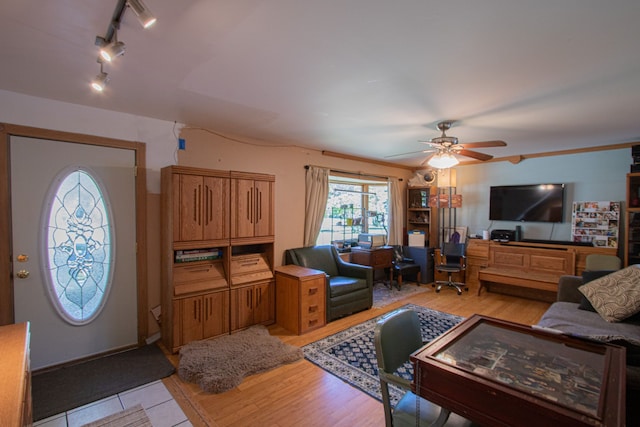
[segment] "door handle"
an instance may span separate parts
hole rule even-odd
[[[21,279],[25,279],[29,277],[29,271],[22,269],[24,270],[19,270],[16,274],[17,277]]]

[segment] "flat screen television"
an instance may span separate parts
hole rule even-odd
[[[564,195],[564,184],[537,184],[529,185],[490,186],[490,211],[489,220],[512,221],[548,222],[559,223],[563,221]]]

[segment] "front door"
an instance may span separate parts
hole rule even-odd
[[[10,143],[14,310],[16,323],[27,321],[31,322],[31,362],[34,370],[137,344],[137,306],[135,196],[135,154],[133,150],[17,136],[11,136]],[[72,171],[82,171],[87,181],[62,185]],[[76,193],[92,198],[91,209],[72,200]],[[52,227],[51,222],[57,214],[62,220]],[[55,245],[59,246],[55,256],[50,256]],[[71,314],[67,314],[65,304],[71,307]],[[55,300],[62,296],[63,302]],[[55,192],[62,187],[64,191]]]

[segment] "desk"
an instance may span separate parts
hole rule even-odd
[[[420,396],[484,426],[623,426],[625,422],[625,350],[621,347],[554,334],[527,326],[478,315],[474,315],[413,354],[411,358],[416,374],[412,387]]]
[[[353,247],[351,253],[351,262],[357,264],[371,266],[374,270],[374,280],[376,270],[382,269],[389,272],[389,276],[388,279],[390,284],[392,282],[393,270],[393,261],[394,255],[393,248],[389,246],[383,246],[381,247],[366,249],[359,247]]]

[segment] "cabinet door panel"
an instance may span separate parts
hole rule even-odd
[[[231,290],[231,329],[234,330],[245,328],[253,324],[253,306],[254,302],[253,293],[253,286]]]
[[[272,182],[260,181],[254,181],[255,195],[255,225],[254,232],[256,237],[269,236],[274,235],[273,219],[271,213],[273,209],[273,189]]]
[[[203,182],[203,198],[202,202],[203,206],[202,213],[203,238],[206,240],[229,239],[229,223],[230,183],[228,178],[204,177]]]
[[[254,323],[272,323],[275,319],[275,300],[274,296],[275,288],[273,281],[268,283],[255,285],[254,294]]]
[[[203,296],[203,338],[209,338],[228,333],[229,331],[229,294],[228,290],[223,292],[217,292]]]
[[[179,219],[177,222],[179,232],[177,241],[201,240],[203,236],[202,231],[202,204],[203,182],[202,177],[193,175],[179,175],[178,197],[177,198],[179,209]]]
[[[202,297],[198,296],[184,299],[180,301],[181,326],[182,332],[180,346],[194,340],[199,340],[203,338],[202,329],[203,331],[202,320]]]
[[[255,215],[254,217],[256,195],[255,197],[255,189],[253,185],[253,180],[239,179],[232,179],[232,211],[231,216],[232,225],[231,238],[254,237],[254,229]]]

